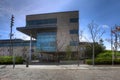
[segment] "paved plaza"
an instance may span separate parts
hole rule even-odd
[[[120,80],[120,66],[97,66],[81,65],[80,66],[74,65],[30,65],[27,69],[25,65],[16,65],[14,69],[12,67],[14,66],[10,65],[0,65],[0,80]]]

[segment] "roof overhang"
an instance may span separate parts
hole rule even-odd
[[[38,26],[30,26],[22,27],[18,27],[17,30],[29,36],[33,36],[31,37],[36,38],[37,37],[37,33],[42,32],[56,31],[57,30],[57,26],[55,25],[42,25]]]

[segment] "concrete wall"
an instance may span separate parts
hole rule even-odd
[[[72,35],[68,32],[73,29],[77,29],[78,31],[79,27],[79,23],[71,23],[69,22],[70,18],[79,18],[78,14],[79,16],[79,13],[77,12],[71,12],[67,13],[62,13],[58,15],[57,20],[58,20],[57,23],[57,39],[58,47],[59,51],[65,51],[66,47],[71,43],[69,42],[74,40],[75,41],[79,41],[78,35],[76,34],[72,34]],[[72,49],[72,51],[76,51],[77,47],[73,46],[71,47]],[[62,46],[64,47],[61,47]]]
[[[29,46],[22,46],[18,47],[13,47],[13,51],[15,55],[16,56],[20,56],[25,57],[28,53],[29,55]],[[11,50],[9,48],[11,47],[0,47],[0,56],[5,56],[10,55],[9,51]],[[31,48],[35,50],[35,47]],[[34,53],[33,52],[33,54],[34,54]]]

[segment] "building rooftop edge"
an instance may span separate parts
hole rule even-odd
[[[12,39],[12,41],[29,41],[31,40],[27,40],[19,39]],[[1,40],[0,41],[0,42],[7,41],[8,41],[9,43],[10,39],[3,39]],[[35,41],[37,40],[33,40],[31,41]]]
[[[79,10],[75,10],[71,11],[67,11],[55,12],[46,13],[34,14],[27,15],[25,16],[29,16],[40,15],[51,14],[64,13],[75,12],[79,12]]]

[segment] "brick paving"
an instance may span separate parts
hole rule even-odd
[[[17,68],[13,69],[12,70],[12,65],[6,66],[2,65],[4,66],[0,67],[0,80],[120,80],[120,70],[119,66],[117,67],[102,67],[96,66],[98,67],[86,66],[87,65],[82,66],[81,65],[78,69],[76,65],[61,65],[63,66],[59,65],[60,66],[56,65],[56,68],[53,64],[53,66],[50,65],[49,67],[48,65],[46,66],[45,65],[41,67],[42,66],[30,66],[29,68],[25,68],[25,65],[19,65],[15,67]],[[45,68],[44,68],[42,67],[47,67]],[[69,67],[70,66],[72,67]],[[48,70],[47,68],[48,67]],[[83,68],[84,67],[86,68]]]

